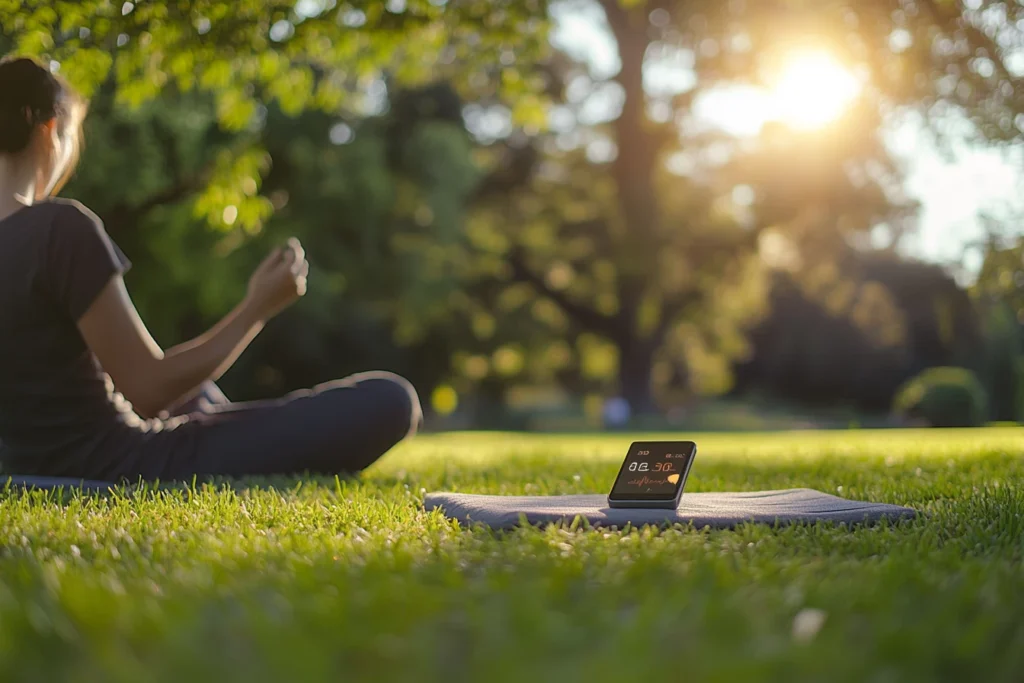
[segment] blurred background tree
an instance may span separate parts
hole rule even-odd
[[[983,246],[982,264],[972,290],[977,305],[985,319],[985,329],[987,344],[982,371],[990,396],[992,419],[1003,421],[1024,421],[1024,235],[1008,233],[1005,227],[989,220],[989,234]]]
[[[1015,143],[1021,135],[1021,98],[1012,61],[1021,7],[1003,2],[728,0],[355,2],[328,0],[142,3],[0,1],[0,27],[9,50],[43,56],[93,99],[86,158],[70,192],[93,206],[136,264],[128,283],[149,325],[165,345],[198,333],[233,304],[262,254],[289,234],[299,235],[313,256],[312,294],[265,333],[224,380],[231,396],[242,398],[269,395],[373,366],[404,372],[447,413],[465,395],[476,425],[507,414],[509,402],[623,395],[636,413],[664,411],[704,395],[761,393],[810,405],[836,404],[884,412],[900,384],[929,366],[960,365],[984,378],[996,416],[1015,388],[994,386],[1007,362],[1020,366],[1021,244],[1003,241],[988,251],[971,297],[940,267],[910,260],[899,247],[914,229],[918,206],[905,194],[903,172],[881,135],[891,121],[914,111],[940,140],[951,117],[978,143]],[[551,19],[585,15],[607,31],[616,52],[604,67],[571,45],[549,45]],[[1017,326],[1017,346],[994,324],[993,289]],[[733,130],[706,114],[706,102],[724,96]]]
[[[484,243],[505,258],[508,310],[531,302],[517,293],[525,283],[541,298],[534,314],[562,338],[601,340],[613,356],[611,385],[641,413],[676,392],[717,393],[730,388],[729,367],[734,363],[769,365],[770,388],[808,399],[848,400],[866,407],[886,406],[898,383],[929,364],[970,361],[979,335],[968,300],[940,270],[902,261],[894,255],[902,238],[913,229],[917,206],[902,193],[902,171],[882,141],[882,125],[895,112],[916,111],[932,122],[953,111],[971,123],[977,136],[999,141],[1018,139],[1021,101],[999,47],[1010,35],[993,17],[1021,11],[998,3],[976,3],[971,8],[942,2],[605,2],[559,2],[562,12],[590,12],[607,27],[617,49],[617,65],[606,73],[557,53],[540,67],[550,83],[549,131],[507,126],[502,104],[478,103],[478,138],[499,137],[508,140],[505,167],[521,171],[512,182],[494,183]],[[823,311],[820,326],[838,328],[856,362],[832,345],[821,356],[799,346],[799,337],[822,338],[801,327],[775,337],[793,358],[788,371],[769,359],[770,351],[745,344],[743,328],[762,311],[769,270],[780,274],[778,297],[791,285]],[[700,101],[723,88],[754,88],[736,99],[734,118],[765,124],[751,140],[728,134],[699,117]],[[878,372],[879,384],[853,370],[867,366]],[[807,376],[803,391],[789,383],[793,372]]]

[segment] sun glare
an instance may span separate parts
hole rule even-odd
[[[769,102],[769,117],[799,128],[810,129],[819,128],[833,121],[841,115],[859,93],[860,85],[854,74],[824,50],[809,50],[791,53],[784,61],[776,77],[770,81]]]
[[[744,136],[756,135],[767,122],[776,121],[797,129],[810,130],[823,128],[841,116],[861,92],[861,84],[854,73],[825,49],[802,49],[786,53],[772,71],[763,87],[743,86],[722,89],[708,94],[698,105],[699,116],[731,133]]]

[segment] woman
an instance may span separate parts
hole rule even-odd
[[[415,391],[407,381],[390,373],[365,373],[265,403],[231,404],[212,385],[270,319],[305,293],[308,264],[296,239],[269,255],[252,275],[245,299],[207,333],[164,352],[149,335],[128,296],[121,276],[130,265],[105,232],[97,216],[77,202],[53,198],[71,174],[78,157],[85,103],[60,79],[30,59],[0,60],[0,440],[3,471],[10,473],[102,479],[189,479],[195,475],[263,475],[307,472],[348,474],[365,468],[417,429],[421,414]]]

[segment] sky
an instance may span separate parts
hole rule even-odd
[[[962,143],[952,145],[951,150],[940,151],[916,119],[910,116],[888,128],[883,136],[894,155],[904,163],[907,171],[905,191],[921,202],[918,231],[904,242],[903,249],[908,255],[945,264],[963,264],[967,277],[979,264],[976,255],[964,255],[965,247],[985,235],[978,214],[984,212],[996,215],[1024,215],[1024,178],[1021,148],[1009,149],[980,148]],[[555,27],[551,41],[558,47],[589,63],[592,75],[605,78],[615,75],[619,67],[615,43],[608,32],[601,9],[574,4],[571,8],[554,9]],[[752,101],[747,93],[725,92],[707,97],[696,105],[698,115],[729,131],[740,135],[753,133],[751,117],[742,112]],[[644,74],[648,88],[685,83],[689,77],[684,68],[662,67]]]

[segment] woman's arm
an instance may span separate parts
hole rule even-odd
[[[308,265],[297,241],[292,241],[287,249],[276,251],[261,264],[250,281],[248,293],[244,300],[210,330],[194,339],[163,351],[149,333],[133,305],[121,277],[117,276],[110,281],[78,321],[78,327],[86,342],[116,386],[142,417],[153,417],[195,391],[204,381],[218,379],[234,362],[268,320],[304,294]]]
[[[164,352],[149,333],[130,299],[122,278],[116,275],[104,289],[78,322],[82,336],[116,386],[142,417],[154,417],[186,394],[194,391],[206,380],[219,378],[259,332],[263,323],[244,300],[209,331],[194,339],[174,347]]]

